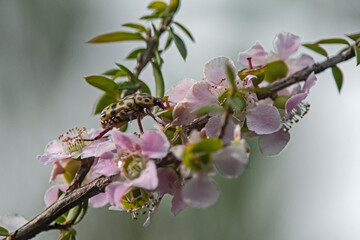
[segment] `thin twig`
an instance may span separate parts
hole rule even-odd
[[[94,161],[94,157],[89,157],[91,158],[83,159],[80,167],[76,173],[72,182],[64,195],[61,196],[65,196],[72,192],[75,189],[79,188],[81,185],[86,176],[90,169]]]

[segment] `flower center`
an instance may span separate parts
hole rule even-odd
[[[89,139],[89,137],[86,128],[84,127],[80,129],[76,127],[67,131],[66,133],[59,136],[57,140],[61,141],[64,152],[74,153],[77,152],[81,151],[84,147],[92,143],[88,141],[84,141],[84,139]]]
[[[143,170],[146,168],[146,159],[141,155],[135,152],[127,153],[121,152],[123,153],[117,153],[120,157],[118,165],[119,166],[121,167],[122,177],[123,175],[126,179],[131,180],[138,178]]]
[[[284,126],[283,130],[286,132],[288,132],[291,128],[293,124],[299,122],[308,112],[310,108],[310,104],[309,104],[305,102],[302,102],[295,107],[294,107],[288,115],[288,117],[284,117],[283,120],[283,124]]]

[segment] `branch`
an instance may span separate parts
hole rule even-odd
[[[65,196],[67,195],[75,189],[80,187],[82,183],[90,169],[94,161],[94,157],[89,157],[91,158],[83,159],[80,167],[76,173],[72,182],[64,195]]]
[[[334,66],[339,63],[350,59],[356,55],[354,50],[355,46],[351,46],[348,50],[342,52],[320,63],[316,63],[309,67],[305,68],[286,77],[278,80],[272,83],[264,89],[269,90],[269,93],[263,94],[258,94],[258,99],[264,99],[268,97],[272,97],[276,92],[298,82],[305,81],[312,71],[317,74],[329,68]]]
[[[100,193],[104,192],[106,187],[111,183],[112,179],[113,178],[109,177],[102,176],[87,184],[80,188],[73,190],[72,192],[60,199],[59,199],[40,214],[23,226],[17,230],[12,233],[9,237],[9,239],[14,240],[22,240],[29,239],[33,237],[42,231],[49,230],[49,225],[60,216],[72,208],[78,205],[82,202]]]

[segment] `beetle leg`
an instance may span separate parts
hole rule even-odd
[[[141,134],[145,133],[143,132],[143,128],[141,122],[141,117],[142,116],[138,115],[137,119],[139,127]]]
[[[164,125],[164,123],[159,121],[160,120],[157,120],[153,113],[152,113],[150,109],[146,108],[146,113],[150,116],[158,123],[162,125]]]
[[[95,137],[91,139],[82,139],[82,141],[94,141],[99,139],[105,135],[106,133],[112,129],[112,127],[105,129],[101,132]]]

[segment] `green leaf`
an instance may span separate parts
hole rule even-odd
[[[138,30],[140,32],[145,32],[146,30],[146,29],[143,25],[136,23],[126,23],[121,26],[132,28]]]
[[[128,68],[121,64],[117,63],[116,64],[121,70],[125,71],[125,72],[130,78],[133,83],[136,83],[137,80],[135,76]]]
[[[360,33],[354,33],[356,34],[345,35],[354,41],[358,41],[356,40],[360,39]]]
[[[138,90],[142,93],[146,93],[150,95],[151,95],[151,91],[148,85],[144,82],[140,80],[142,83],[142,87]]]
[[[344,44],[350,46],[350,43],[344,39],[338,38],[333,38],[329,39],[326,39],[320,40],[313,44],[317,44],[315,45],[320,44]]]
[[[342,86],[343,80],[343,76],[342,72],[337,66],[333,66],[332,69],[332,73],[339,92],[340,93]]]
[[[171,44],[173,40],[172,34],[169,33],[167,39],[164,49],[164,50],[168,49]]]
[[[126,123],[119,128],[119,129],[121,132],[125,132],[126,131],[128,127],[128,123],[126,121]]]
[[[164,85],[165,85],[162,73],[160,68],[156,63],[152,62],[153,72],[154,77],[155,81],[156,89],[156,96],[159,97],[163,97],[164,95]]]
[[[130,89],[136,89],[136,87],[137,87],[135,83],[126,81],[125,82],[121,82],[118,84],[118,88],[119,90]]]
[[[328,57],[328,54],[325,49],[321,47],[316,44],[301,44],[305,47],[322,55],[326,57]]]
[[[103,109],[109,105],[117,101],[117,99],[112,95],[105,93],[97,100],[97,101],[95,105],[94,104],[93,114],[95,115],[101,112],[102,112]]]
[[[57,239],[59,240],[76,240],[76,233],[75,229],[71,228],[69,230],[61,234],[64,234]]]
[[[183,30],[186,35],[194,42],[195,42],[195,41],[192,35],[188,29],[184,26],[178,22],[175,21],[174,24],[178,26],[179,28]]]
[[[117,74],[120,70],[118,69],[112,69],[108,70],[101,75],[113,76]]]
[[[144,52],[146,50],[143,48],[140,48],[136,49],[129,53],[127,57],[125,58],[128,59],[137,59],[137,58],[139,54]]]
[[[66,218],[66,222],[72,223],[73,224],[79,215],[81,211],[81,205],[82,204],[78,205],[69,210],[69,212]]]
[[[354,48],[356,59],[356,65],[357,67],[360,63],[360,47],[355,46],[355,50]]]
[[[8,236],[9,234],[8,230],[0,226],[0,236]]]
[[[87,212],[88,208],[88,200],[86,200],[80,204],[81,209],[80,212],[76,218],[74,222],[74,225],[78,224],[84,217]]]
[[[104,91],[107,93],[115,96],[118,95],[117,89],[117,85],[114,81],[103,76],[94,76],[96,75],[92,76],[85,77],[86,82],[87,82],[91,85]]]
[[[119,77],[127,77],[128,75],[126,71],[119,69],[117,73],[113,76],[112,80],[114,80],[118,78]]]
[[[180,53],[183,59],[185,60],[187,55],[187,50],[185,45],[182,39],[170,29],[169,32],[170,33],[172,34],[172,37],[178,50]]]
[[[282,78],[286,76],[288,72],[288,68],[284,61],[280,60],[279,61],[271,62],[266,65],[265,75],[264,79],[270,83],[278,79]]]
[[[97,36],[94,38],[88,41],[88,43],[104,43],[122,41],[127,41],[140,40],[144,40],[143,36],[139,33],[127,32],[112,32],[114,33],[109,33]]]
[[[209,139],[204,139],[198,143],[196,143],[192,150],[196,152],[205,152],[209,153],[214,152],[222,148],[223,145],[222,140],[215,138],[207,138]]]
[[[163,11],[165,11],[166,7],[167,9],[167,4],[165,2],[161,1],[154,1],[150,3],[147,8],[150,9],[152,9],[158,12]]]
[[[235,113],[239,113],[242,112],[246,105],[246,103],[243,97],[238,96],[234,96],[229,99],[229,104],[232,109]]]
[[[229,65],[226,65],[226,70],[228,79],[233,90],[237,89],[236,88],[235,79],[234,73],[232,69]]]
[[[143,20],[148,20],[155,19],[159,18],[159,15],[158,14],[155,14],[151,15],[146,15],[141,17],[140,19]]]
[[[197,109],[196,112],[197,114],[202,115],[208,114],[211,113],[220,113],[224,112],[224,108],[220,107],[222,106],[216,105],[207,105],[209,106],[204,106]]]
[[[169,8],[169,12],[171,13],[175,13],[179,8],[180,2],[180,0],[170,0]]]

